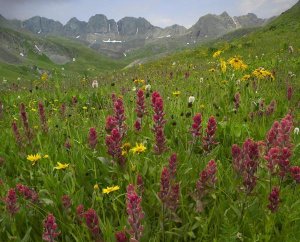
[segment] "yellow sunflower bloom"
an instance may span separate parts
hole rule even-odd
[[[27,156],[27,160],[31,161],[33,166],[34,165],[35,165],[39,159],[40,160],[42,158],[40,154],[37,154],[33,155],[29,155]]]
[[[111,186],[113,187],[109,187],[102,189],[102,193],[105,194],[109,194],[111,192],[119,190],[121,188],[118,186]]]

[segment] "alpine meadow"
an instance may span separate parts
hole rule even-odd
[[[17,241],[21,242],[42,241],[88,241],[105,242],[191,241],[224,242],[245,241],[300,242],[300,18],[300,1],[289,9],[275,17],[263,19],[251,14],[232,18],[226,11],[220,15],[207,14],[190,28],[177,25],[165,28],[156,27],[143,18],[125,17],[117,22],[99,13],[85,22],[74,18],[65,24],[41,17],[35,17],[23,21],[0,16],[0,242]]]

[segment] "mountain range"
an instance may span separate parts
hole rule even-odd
[[[194,44],[217,38],[225,34],[238,29],[256,27],[264,25],[269,20],[258,18],[255,14],[251,13],[243,16],[231,17],[226,11],[219,15],[209,14],[201,17],[190,29],[176,24],[165,28],[158,27],[153,25],[144,18],[125,17],[116,22],[114,19],[108,19],[104,14],[97,14],[91,17],[87,22],[78,20],[76,17],[72,18],[64,25],[58,21],[38,16],[33,17],[24,21],[16,20],[9,20],[0,15],[0,26],[13,29],[19,31],[24,31],[41,37],[50,36],[57,36],[72,39],[82,43],[99,52],[114,58],[126,57],[132,51],[140,49],[146,46],[150,46],[154,49],[163,44],[166,49],[170,49]]]

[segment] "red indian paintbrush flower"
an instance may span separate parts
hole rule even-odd
[[[98,216],[95,210],[91,208],[84,213],[84,217],[86,221],[86,224],[90,232],[95,240],[96,241],[101,241],[101,231],[99,225],[99,221]]]
[[[164,115],[165,115],[163,108],[164,106],[163,101],[159,93],[155,91],[152,95],[152,106],[154,110],[153,121],[154,121],[154,125],[153,129],[155,136],[155,141],[154,150],[156,154],[162,154],[166,149],[166,141],[164,133],[164,126],[166,122],[164,119]]]
[[[114,113],[115,113],[114,117],[117,123],[117,127],[122,137],[125,135],[126,127],[125,123],[124,123],[126,119],[124,107],[123,100],[120,98],[118,98],[114,103]]]
[[[38,108],[39,112],[40,120],[43,132],[46,133],[48,132],[48,128],[47,121],[45,113],[44,105],[40,102],[38,104]]]
[[[300,183],[300,167],[298,166],[294,166],[290,168],[290,172],[292,177],[296,182],[296,183]]]
[[[15,139],[16,142],[20,147],[22,143],[22,140],[19,130],[17,126],[17,124],[14,120],[12,124],[12,129]]]
[[[195,138],[201,136],[201,131],[202,117],[200,113],[197,113],[193,118],[193,123],[191,128],[190,131],[194,139]]]
[[[290,158],[292,155],[292,148],[291,135],[293,124],[292,115],[288,114],[280,121],[282,122],[275,121],[271,129],[268,131],[266,139],[266,146],[267,148],[265,158],[268,162],[267,166],[271,174],[276,174],[276,167],[280,168],[279,169],[278,175],[283,179],[290,170]]]
[[[280,201],[279,195],[280,191],[278,187],[273,187],[271,193],[269,194],[269,198],[268,198],[270,203],[269,203],[268,207],[272,213],[276,212],[278,209],[278,208]]]
[[[144,214],[141,206],[142,198],[138,196],[133,185],[130,183],[127,187],[126,202],[126,208],[128,215],[128,224],[129,222],[131,228],[129,232],[131,237],[129,241],[140,241],[141,238],[143,233],[144,228],[142,224],[142,219],[144,218]]]
[[[234,106],[235,112],[237,112],[239,108],[240,104],[240,94],[241,93],[237,92],[234,97]]]
[[[111,133],[111,135],[107,135],[106,138],[106,143],[108,150],[108,154],[109,154],[120,164],[118,165],[124,166],[125,162],[125,158],[122,154],[122,137],[118,129],[116,128],[114,128]]]
[[[135,111],[136,111],[138,119],[139,118],[143,118],[144,114],[146,113],[145,106],[145,100],[144,91],[141,89],[140,88],[137,92],[136,107]]]
[[[217,166],[215,161],[214,160],[210,160],[207,165],[205,169],[199,174],[199,180],[197,181],[196,188],[198,194],[198,198],[200,199],[204,197],[209,191],[209,189],[213,188],[215,185],[217,180],[216,176],[217,170]]]
[[[44,241],[53,242],[56,240],[54,239],[60,235],[60,232],[57,232],[58,227],[56,223],[55,218],[53,215],[54,214],[49,214],[46,219],[45,219],[43,224],[44,228],[44,231],[42,237]]]
[[[288,101],[291,101],[293,94],[293,89],[291,85],[290,84],[287,88],[287,97]]]
[[[125,232],[121,231],[119,231],[115,233],[115,238],[117,242],[127,242],[128,240],[126,236]]]
[[[146,113],[145,108],[145,100],[144,91],[141,89],[140,88],[137,92],[136,107],[135,112],[136,110],[137,116],[137,120],[135,122],[134,126],[136,131],[140,131],[142,124],[142,120],[145,113]]]
[[[31,127],[30,129],[29,125],[26,109],[24,104],[22,103],[21,102],[20,109],[20,115],[23,123],[24,131],[25,129],[25,134],[29,142],[31,141],[32,137],[33,137]]]
[[[32,203],[37,203],[39,198],[37,192],[36,192],[28,187],[28,186],[20,184],[17,184],[16,187],[17,191],[18,189],[19,194],[23,196],[25,200],[31,200]]]
[[[95,149],[98,141],[97,140],[97,133],[95,128],[93,126],[91,129],[90,127],[89,134],[89,144],[90,148]]]
[[[259,158],[259,147],[258,142],[254,142],[253,140],[249,139],[247,139],[244,143],[242,149],[235,144],[232,147],[233,167],[236,172],[243,178],[243,183],[245,190],[245,191],[248,195],[254,188],[256,184],[257,177],[255,176],[259,163],[258,164]]]
[[[106,119],[106,123],[105,128],[106,132],[109,133],[115,128],[117,128],[117,122],[116,118],[112,116],[108,116]]]
[[[18,212],[19,208],[17,205],[17,197],[15,189],[11,188],[8,192],[6,196],[4,201],[5,201],[7,211],[12,215],[16,214]]]
[[[169,160],[169,167],[164,167],[161,174],[160,191],[158,195],[162,202],[164,206],[174,212],[175,212],[177,208],[179,203],[179,199],[180,185],[175,181],[177,166],[177,156],[174,152],[174,154],[172,154]]]
[[[72,205],[72,201],[70,197],[67,195],[63,195],[61,199],[62,205],[65,210],[69,209]]]
[[[206,130],[206,136],[203,137],[203,149],[206,151],[210,151],[213,147],[213,146],[217,144],[217,142],[215,140],[215,135],[217,128],[217,124],[216,119],[212,116],[211,116],[208,121],[207,127]]]
[[[84,217],[84,214],[85,210],[83,204],[81,204],[77,206],[76,209],[76,216],[79,223],[80,224],[81,224]]]

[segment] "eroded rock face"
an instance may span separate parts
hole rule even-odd
[[[76,18],[71,18],[66,24],[63,29],[65,35],[70,36],[75,36],[75,37],[86,33],[87,23],[83,21],[80,21]]]
[[[23,22],[23,27],[28,30],[29,30],[34,33],[43,34],[49,34],[49,33],[58,35],[63,33],[63,26],[60,22],[49,19],[43,17],[35,16],[37,17],[33,17]]]
[[[138,35],[145,34],[154,27],[154,26],[150,24],[147,20],[143,18],[125,17],[118,21],[118,28],[120,35],[125,35],[129,36],[134,35]]]
[[[106,16],[102,14],[96,14],[96,15],[91,17],[88,22],[87,27],[87,32],[90,33],[107,33],[109,28],[109,25],[108,20]]]

